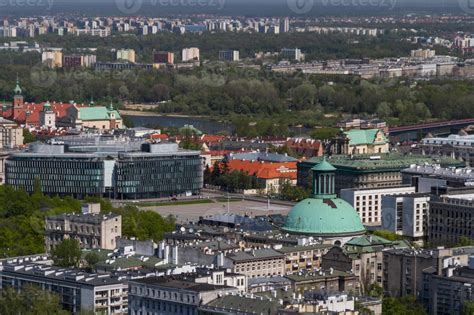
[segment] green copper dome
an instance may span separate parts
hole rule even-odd
[[[22,90],[19,83],[19,78],[17,73],[17,76],[16,85],[14,91],[15,95],[20,95],[22,94]]]
[[[364,233],[365,229],[361,222],[359,216],[354,208],[344,200],[338,198],[328,199],[322,199],[308,198],[295,205],[291,210],[283,226],[283,230],[290,233],[326,236],[358,235]]]
[[[337,169],[334,166],[327,161],[325,156],[324,156],[322,161],[316,165],[312,168],[312,171],[327,172],[333,172]]]
[[[292,233],[331,237],[336,236],[353,236],[363,234],[365,231],[358,214],[354,208],[347,202],[337,197],[335,190],[335,172],[336,168],[325,159],[313,168],[313,196],[298,203],[290,211],[282,229],[287,232]]]

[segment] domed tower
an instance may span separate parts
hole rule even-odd
[[[355,236],[364,234],[366,230],[362,224],[358,214],[354,208],[345,201],[337,197],[335,190],[335,174],[336,168],[324,158],[321,162],[312,168],[313,176],[313,182],[312,197],[304,200],[295,205],[291,210],[288,215],[282,230],[291,234],[307,235],[309,236],[320,237],[326,240],[330,240],[336,244],[343,244]]]

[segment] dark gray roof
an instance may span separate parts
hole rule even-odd
[[[79,270],[68,268],[62,268],[38,264],[30,264],[8,264],[4,265],[3,272],[8,273],[21,274],[28,277],[36,277],[50,280],[47,281],[55,280],[63,282],[69,282],[82,285],[95,286],[99,286],[119,284],[124,282],[112,277],[109,273],[99,274],[92,274]]]
[[[231,287],[225,286],[213,285],[205,283],[196,283],[192,281],[193,277],[189,277],[191,281],[187,280],[183,280],[183,277],[175,277],[177,278],[171,276],[167,277],[151,277],[130,281],[132,282],[163,287],[179,289],[197,292],[202,292],[218,290],[224,289],[228,289]]]
[[[48,215],[47,220],[69,220],[75,222],[82,223],[86,223],[97,224],[102,222],[102,221],[120,217],[120,215],[111,213],[107,214],[97,214],[89,213],[85,214],[81,213],[65,213],[59,215],[49,216]]]
[[[248,252],[243,252],[243,251],[235,253],[229,254],[227,257],[232,260],[236,262],[243,262],[248,261],[265,259],[278,258],[283,258],[284,256],[283,254],[276,251],[272,249],[261,249],[259,250],[255,250]]]

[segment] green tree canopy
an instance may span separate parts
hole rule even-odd
[[[65,239],[56,245],[52,250],[51,255],[55,265],[62,267],[78,267],[81,259],[82,254],[79,242],[77,240],[69,238],[70,239]]]

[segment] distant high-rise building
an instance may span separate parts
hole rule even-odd
[[[228,50],[224,51],[219,51],[219,58],[220,60],[229,61],[239,61],[239,51],[235,50]]]
[[[170,52],[159,51],[154,53],[154,63],[175,64],[174,63],[174,53]]]
[[[411,57],[422,58],[426,59],[435,57],[436,53],[435,50],[425,49],[420,49],[416,50],[412,50],[411,53]]]
[[[121,49],[117,51],[116,55],[116,59],[119,60],[127,61],[133,63],[137,62],[136,61],[136,55],[134,50],[132,49]]]
[[[182,61],[184,62],[191,61],[195,61],[193,60],[199,61],[200,59],[200,53],[199,48],[193,47],[191,48],[186,48],[182,50]]]
[[[289,32],[290,24],[288,16],[287,18],[286,18],[282,21],[280,21],[280,33],[285,33]]]
[[[290,60],[301,61],[305,60],[304,59],[304,54],[302,54],[301,50],[297,48],[293,49],[287,49],[285,48],[281,50],[281,54],[283,58],[286,58]]]
[[[55,51],[46,51],[42,53],[42,63],[47,66],[51,68],[62,68],[63,64],[63,56],[62,52],[58,50],[53,50]]]
[[[95,64],[96,60],[96,56],[94,55],[71,55],[67,56],[64,56],[63,61],[63,67],[66,68],[87,67],[87,68],[92,67],[94,63]]]

